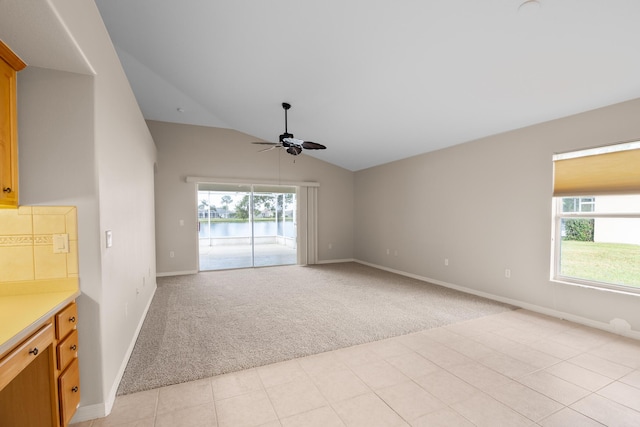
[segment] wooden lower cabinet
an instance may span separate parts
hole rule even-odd
[[[59,396],[62,425],[66,426],[70,421],[76,410],[80,401],[80,389],[79,374],[78,359],[76,358],[71,363],[58,380],[59,386]]]
[[[56,344],[56,348],[58,395],[60,419],[61,426],[66,427],[75,413],[80,401],[80,390],[78,358],[78,337],[77,326],[78,316],[76,303],[72,302],[54,316],[55,322]]]
[[[45,321],[37,331],[17,345],[0,359],[0,427],[66,427],[77,409],[80,399],[79,364],[77,356],[78,343],[76,326],[77,322],[77,309],[74,301],[52,317]]]
[[[53,364],[54,342],[53,325],[49,323],[35,333],[20,344],[6,356],[0,360],[0,426],[25,427],[46,426],[50,425],[57,426],[57,402],[55,398],[55,370]]]

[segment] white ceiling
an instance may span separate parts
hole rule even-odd
[[[636,0],[539,0],[540,6],[518,8],[524,0],[269,0],[96,0],[98,6],[146,119],[231,128],[273,142],[284,129],[282,101],[290,102],[289,129],[296,137],[326,144],[329,149],[305,153],[354,171],[486,136],[640,97],[640,2]],[[92,72],[62,22],[57,22],[47,0],[0,0],[0,36],[8,40],[28,64],[85,73]],[[35,17],[41,17],[51,28],[43,28]]]
[[[0,38],[29,66],[53,69],[84,74],[94,74],[93,70],[82,53],[75,40],[59,17],[54,8],[45,0],[0,0]]]

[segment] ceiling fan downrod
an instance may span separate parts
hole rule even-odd
[[[288,103],[284,102],[283,101],[282,106],[285,111],[285,133],[289,134],[288,133],[287,122],[287,112],[291,107],[292,106]]]
[[[293,134],[288,133],[288,116],[287,112],[291,107],[292,106],[288,103],[284,102],[283,101],[282,106],[285,112],[285,133],[281,135],[280,134],[280,139],[279,139],[281,144],[286,147],[290,147],[290,143],[285,139],[293,138]]]

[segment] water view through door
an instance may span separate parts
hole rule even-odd
[[[198,202],[199,267],[200,271],[293,264],[297,263],[296,226],[296,187],[290,187],[259,185],[214,184],[198,184]]]

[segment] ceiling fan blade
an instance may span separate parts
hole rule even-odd
[[[321,144],[309,141],[305,141],[301,144],[304,149],[309,149],[313,150],[320,149],[326,149],[326,146],[325,146]]]
[[[267,145],[279,145],[278,143],[270,142],[260,141],[256,141],[258,142],[252,142],[252,144]]]
[[[280,148],[283,146],[281,145],[273,145],[271,146],[258,151],[259,152],[263,152],[275,149],[276,148]]]
[[[291,146],[286,149],[287,153],[296,156],[302,153],[302,148],[298,146]]]

